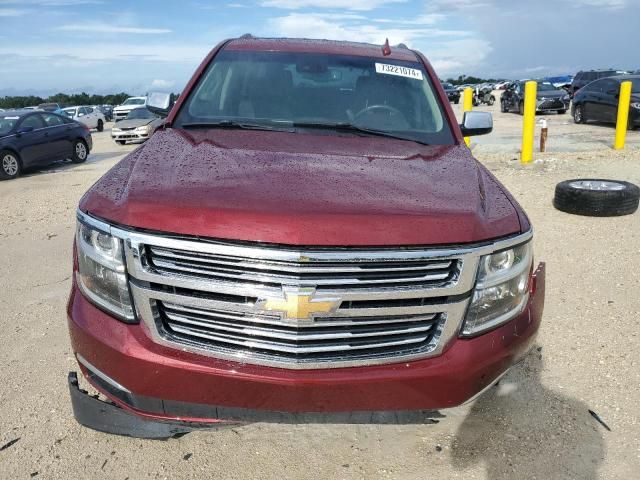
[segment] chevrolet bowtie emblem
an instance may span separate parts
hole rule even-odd
[[[285,291],[285,299],[275,299],[271,298],[265,299],[261,299],[258,304],[259,308],[269,311],[282,312],[285,319],[304,320],[311,320],[315,314],[327,314],[335,311],[341,302],[336,299],[313,299],[314,290],[300,290],[298,291]]]

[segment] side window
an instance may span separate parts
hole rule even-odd
[[[614,80],[610,79],[606,79],[601,82],[602,84],[602,89],[603,93],[608,94],[619,91],[620,88],[618,83]]]
[[[42,114],[43,117],[46,125],[50,127],[62,125],[64,124],[64,122],[62,118],[56,115],[50,114]]]
[[[94,109],[90,107],[85,107],[86,113],[89,114],[94,112]]]
[[[35,130],[36,129],[44,128],[44,123],[41,118],[39,114],[33,114],[25,117],[21,124],[19,128],[31,127]]]
[[[601,81],[595,81],[588,86],[588,91],[593,92],[602,93],[603,89],[603,82]]]
[[[82,107],[78,108],[78,115],[85,115],[87,112],[85,107]]]

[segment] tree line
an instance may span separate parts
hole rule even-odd
[[[470,84],[475,85],[485,83],[496,83],[502,80],[498,79],[492,79],[494,78],[487,79],[471,76],[461,75],[456,78],[457,79],[451,78],[446,79],[446,83],[449,83],[456,86],[459,85]]]
[[[89,94],[83,92],[78,94],[72,94],[58,93],[48,97],[32,96],[10,96],[0,97],[0,108],[5,109],[12,109],[38,105],[44,103],[56,103],[63,107],[65,106],[86,105],[102,105],[104,104],[117,105],[121,104],[132,95],[123,92],[114,94],[103,95]]]

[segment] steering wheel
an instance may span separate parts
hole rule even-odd
[[[355,114],[354,119],[355,121],[362,116],[376,110],[384,110],[388,111],[390,115],[396,115],[400,116],[400,118],[404,119],[404,116],[401,111],[394,107],[387,105],[379,104],[371,105],[364,108]]]

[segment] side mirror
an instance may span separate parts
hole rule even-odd
[[[493,128],[493,123],[492,114],[488,112],[474,112],[473,111],[464,113],[463,122],[460,126],[462,133],[464,137],[483,135],[491,133]]]
[[[148,94],[146,106],[150,111],[162,117],[166,117],[169,113],[174,103],[174,98],[173,94],[158,92],[152,92]]]
[[[80,113],[79,112],[78,117],[81,117],[85,115],[84,113]]]

